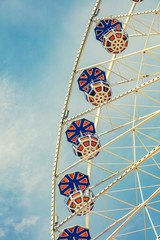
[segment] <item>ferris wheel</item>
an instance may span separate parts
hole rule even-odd
[[[160,105],[160,2],[156,0],[150,1],[144,0],[112,0],[113,8],[118,4],[128,9],[125,14],[111,16],[107,9],[108,0],[97,0],[89,21],[74,65],[69,84],[60,122],[54,163],[52,183],[51,230],[51,240],[97,240],[126,240],[130,239],[153,240],[160,240]]]

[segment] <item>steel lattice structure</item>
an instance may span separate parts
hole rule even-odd
[[[145,6],[145,1],[133,1],[125,0],[129,6],[128,14],[114,16],[99,16],[102,8],[107,10],[107,1],[97,0],[87,26],[72,72],[63,109],[59,127],[53,172],[52,185],[51,230],[51,240],[62,239],[69,239],[63,230],[69,227],[71,232],[79,231],[83,233],[81,239],[96,239],[121,239],[153,239],[157,240],[160,233],[160,162],[159,158],[160,144],[159,136],[160,130],[160,48],[159,40],[160,30],[160,2],[153,1],[154,9],[145,11],[136,11],[139,7]],[[79,179],[87,174],[91,184],[87,185],[89,191],[93,191],[94,196],[89,197],[84,204],[79,206],[75,211],[69,212],[63,203],[64,197],[59,193],[58,185],[62,179],[62,192],[66,188],[69,197],[70,191],[76,196],[77,187],[68,190],[67,180],[64,176],[72,175],[75,171]],[[100,74],[105,72],[104,82],[109,82],[113,96],[95,106],[87,101],[83,95],[84,93],[79,91],[78,84],[85,84],[85,76],[87,69],[89,74],[94,70],[99,78],[90,79],[89,86],[92,91],[87,90],[91,97],[95,94],[96,87],[92,90],[92,85],[97,84],[97,91],[101,91],[103,87]],[[73,134],[75,143],[80,139],[84,139],[81,145],[77,145],[81,151],[85,146],[88,136],[95,137],[90,130],[89,136],[86,129],[91,126],[93,121],[96,133],[100,141],[99,147],[93,151],[96,157],[92,158],[92,147],[88,148],[87,154],[78,159],[74,154],[71,144],[67,142],[65,131],[70,128],[68,138]],[[125,31],[129,41],[121,53],[115,54],[107,52],[105,48],[122,49],[124,43],[116,38],[118,33],[121,40]],[[83,216],[76,216],[89,207],[93,202],[95,203],[92,211]],[[102,34],[102,43],[97,41],[94,36],[94,30],[96,34]],[[102,59],[93,65],[92,56],[93,51],[93,59]],[[86,51],[90,57],[84,62],[82,56],[87,57]],[[73,130],[76,125],[79,126],[78,133]],[[75,196],[74,203],[79,203]],[[104,42],[105,36],[109,43]],[[112,44],[110,39],[114,39],[114,44]],[[83,227],[89,229],[84,231]],[[79,77],[83,82],[78,81]],[[119,23],[119,27],[114,27]],[[101,31],[101,27],[106,30]],[[81,125],[85,124],[85,128]]]

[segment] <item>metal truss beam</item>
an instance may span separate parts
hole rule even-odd
[[[103,195],[114,186],[123,179],[136,169],[143,163],[151,157],[158,153],[160,150],[160,145],[159,145],[151,151],[138,161],[135,163],[131,164],[128,170],[127,170],[116,179],[110,184],[100,192],[96,195],[94,196],[92,200],[91,200],[82,207],[76,211],[76,212],[72,214],[67,218],[59,224],[53,229],[56,231],[58,231],[60,227],[61,227],[74,217],[81,211],[83,210],[89,205],[101,196]]]
[[[112,240],[116,233],[121,229],[135,216],[142,208],[146,206],[147,203],[160,193],[160,188],[158,188],[148,199],[144,201],[134,209],[134,211],[120,226],[105,240]]]
[[[131,17],[136,16],[150,14],[156,13],[154,14],[160,13],[160,9],[154,9],[156,10],[152,10],[140,12],[130,14]],[[100,22],[98,21],[108,19],[119,18],[124,18],[129,16],[129,14],[123,14],[121,15],[115,15],[102,18],[98,18],[94,19],[94,22]]]
[[[128,95],[134,92],[136,92],[141,89],[154,83],[160,80],[160,76],[158,77],[157,77],[151,80],[136,87],[129,90],[130,91],[123,92],[125,93],[118,95],[120,96],[116,96],[116,97],[111,99],[110,101],[106,102],[103,103],[98,106],[96,106],[85,111],[79,114],[74,116],[74,117],[69,118],[65,120],[64,121],[65,124],[78,118],[83,116],[84,115],[85,115],[97,109],[102,107],[102,106],[111,104],[112,103],[117,100],[118,100],[123,97]]]
[[[106,78],[108,82],[111,74],[111,72],[112,71],[114,64],[114,60],[116,59],[117,55],[115,54],[113,54],[111,60],[111,61],[109,65],[108,72],[107,70],[106,77]],[[127,17],[126,18],[124,25],[124,30],[125,30],[129,22],[131,15],[133,12],[136,5],[137,4],[133,2],[130,9]],[[97,112],[94,123],[95,127],[96,132],[98,127],[99,122],[99,118],[101,114],[101,108],[99,108],[98,107]],[[90,228],[90,213],[87,213],[85,218],[86,226],[89,230]],[[88,164],[87,173],[87,175],[89,176],[89,180],[91,177],[92,169],[92,165],[93,164]],[[89,160],[90,162],[91,163],[92,163],[93,160]]]
[[[103,149],[119,139],[129,133],[133,131],[137,128],[145,123],[159,114],[160,114],[160,110],[157,110],[159,111],[155,111],[154,113],[148,115],[148,117],[143,121],[134,126],[120,135],[110,141],[102,146],[98,149],[93,152],[96,153],[99,151],[103,150]],[[87,160],[92,154],[91,152],[90,154],[82,159],[81,159],[64,170],[57,174],[57,178],[59,176],[70,169],[83,162]]]
[[[157,45],[147,48],[134,52],[133,52],[129,54],[118,57],[116,59],[112,60],[113,59],[102,62],[89,66],[82,68],[77,70],[77,72],[80,72],[86,69],[87,68],[91,68],[100,66],[111,62],[112,61],[116,61],[129,57],[142,53],[144,53],[157,48],[160,48],[160,45]]]

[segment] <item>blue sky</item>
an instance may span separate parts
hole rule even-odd
[[[86,13],[81,20],[78,14],[79,1],[69,1],[31,0],[6,0],[0,2],[0,29],[1,33],[0,42],[0,116],[0,144],[1,148],[0,165],[0,239],[22,240],[29,239],[50,239],[50,217],[51,195],[51,183],[54,154],[59,122],[69,80],[75,58],[90,14],[92,10],[93,4],[89,0],[84,11]],[[80,20],[81,27],[75,36],[75,30],[71,29],[73,22]],[[80,8],[81,12],[85,6],[85,1],[83,0]],[[70,35],[73,38],[71,43]]]
[[[50,216],[51,194],[51,183],[53,163],[59,122],[70,76],[74,62],[76,56],[90,15],[95,2],[88,0],[75,1],[49,0],[6,0],[0,2],[0,109],[0,153],[0,239],[7,240],[50,239]],[[112,7],[111,3],[108,7],[108,13]],[[113,11],[119,11],[118,5]]]
[[[0,6],[0,27],[1,31],[0,46],[0,100],[1,98],[0,109],[1,114],[0,123],[1,133],[0,142],[1,148],[0,171],[0,239],[50,239],[50,219],[51,179],[54,154],[54,146],[56,141],[57,129],[64,97],[60,104],[60,110],[58,104],[59,100],[57,99],[56,82],[60,80],[59,74],[54,72],[57,68],[56,64],[60,59],[59,53],[60,47],[57,37],[59,30],[56,26],[58,17],[65,11],[61,9],[62,1],[59,6],[53,1],[19,1],[1,1]]]

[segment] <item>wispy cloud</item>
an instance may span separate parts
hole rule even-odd
[[[39,108],[38,102],[31,106],[28,102],[29,95],[24,89],[22,90],[18,84],[14,83],[9,79],[0,82],[0,111],[1,115],[0,122],[0,147],[1,151],[0,160],[0,187],[1,191],[0,204],[0,238],[5,239],[9,239],[10,232],[12,232],[13,238],[16,239],[16,235],[21,236],[23,230],[35,226],[30,232],[33,238],[33,232],[37,232],[39,225],[49,225],[50,218],[49,211],[49,207],[46,212],[45,206],[47,197],[49,194],[50,187],[49,182],[51,178],[51,175],[48,170],[48,167],[51,162],[49,158],[50,144],[51,133],[48,128],[46,121],[48,122],[47,108],[43,109],[43,107]],[[22,239],[31,239],[29,234]],[[32,212],[32,216],[28,218],[28,212]],[[39,218],[37,212],[39,216],[43,215],[38,223],[37,222]],[[41,229],[44,233],[47,234],[46,229]],[[50,198],[47,204],[50,208]],[[46,185],[46,179],[48,182]],[[44,195],[42,197],[42,191]],[[37,206],[37,200],[39,203]],[[41,223],[45,220],[45,223]]]
[[[38,216],[32,216],[29,218],[23,218],[21,222],[16,225],[15,224],[15,229],[17,232],[21,232],[25,229],[33,225],[35,225],[39,218]]]

